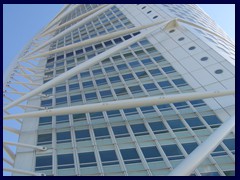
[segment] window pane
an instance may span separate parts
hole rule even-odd
[[[141,162],[137,153],[136,149],[135,149],[131,148],[133,149],[121,149],[120,151],[125,163],[126,164],[137,163]]]
[[[97,166],[97,165],[94,152],[87,152],[85,153],[79,153],[78,155],[79,159],[80,167],[86,167]]]
[[[74,168],[74,161],[73,154],[64,154],[62,155],[57,155],[58,170],[59,169]]]
[[[103,166],[108,165],[110,165],[119,164],[118,159],[114,150],[109,150],[107,151],[102,151],[98,152],[100,153],[100,156]]]
[[[157,148],[153,146],[154,147],[142,147],[141,149],[143,153],[145,158],[146,158],[147,162],[161,161],[164,159],[162,159],[160,154]]]
[[[71,142],[71,134],[68,130],[68,132],[58,132],[57,135],[57,143],[62,143]]]
[[[51,144],[52,142],[52,134],[50,133],[48,134],[42,134],[38,135],[38,140],[37,145],[42,145]]]
[[[59,116],[56,116],[56,121],[57,125],[59,123],[69,122],[69,116],[67,115],[63,115]]]
[[[39,126],[52,124],[52,117],[50,116],[48,117],[40,117],[39,120]]]
[[[76,131],[75,132],[75,133],[77,141],[84,141],[92,139],[90,137],[90,135],[89,130],[78,130]]]

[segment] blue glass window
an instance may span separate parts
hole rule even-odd
[[[79,94],[77,95],[70,96],[71,102],[72,103],[77,102],[81,102],[82,100],[82,95]]]
[[[84,141],[91,140],[89,130],[87,129],[85,130],[79,130],[75,131],[76,139],[77,142],[82,141]]]
[[[128,69],[127,65],[125,64],[119,64],[121,65],[117,65],[117,68],[120,70]]]
[[[178,119],[174,120],[169,120],[167,121],[169,125],[172,129],[174,131],[179,131],[186,130],[186,129],[182,122]]]
[[[180,150],[177,145],[173,144],[174,145],[163,145],[162,148],[165,153],[168,157],[169,160],[171,160],[184,159],[184,156],[183,156],[181,151]]]
[[[38,135],[37,144],[38,145],[45,145],[53,143],[52,142],[52,134],[50,133],[48,134],[42,134]]]
[[[108,150],[106,151],[99,151],[100,156],[102,163],[103,166],[112,165],[119,164],[118,159],[114,150]]]
[[[135,125],[131,125],[132,131],[134,132],[135,136],[149,135],[148,134],[148,132],[144,124],[133,124]]]
[[[66,92],[66,86],[58,86],[60,87],[56,87],[56,93],[65,92]]]
[[[106,90],[104,91],[100,91],[100,94],[102,98],[112,97],[112,93],[111,90]]]
[[[145,157],[147,162],[163,161],[163,159],[160,154],[157,148],[153,146],[151,147],[141,147],[142,153],[143,151],[144,157]]]
[[[115,92],[117,96],[126,95],[128,94],[125,88],[117,88],[119,89],[114,89]]]
[[[57,143],[64,143],[71,142],[71,135],[70,131],[66,131],[68,132],[58,132],[57,135]]]
[[[223,141],[223,142],[234,155],[235,153],[235,140],[233,139],[226,139],[224,140]]]
[[[177,71],[171,66],[167,66],[169,67],[164,67],[162,68],[165,73],[167,74],[172,73]]]
[[[69,89],[70,91],[78,89],[80,89],[79,83],[75,83],[77,84],[71,84],[69,85]]]
[[[104,85],[108,83],[107,82],[106,79],[97,79],[96,82],[98,86]]]
[[[213,115],[209,116],[203,116],[203,117],[208,124],[211,125],[218,125],[222,124],[222,123],[217,116]]]
[[[97,99],[97,94],[94,92],[90,93],[85,94],[86,100],[90,100]]]
[[[62,123],[69,122],[69,115],[58,115],[60,116],[56,116],[56,122],[57,124]]]
[[[59,97],[61,98],[56,98],[56,105],[66,104],[67,102],[67,97]]]
[[[134,86],[129,87],[129,88],[132,93],[133,94],[138,93],[142,93],[143,92],[140,86],[138,85]]]
[[[84,72],[80,73],[80,74],[82,78],[87,77],[91,76],[90,75],[90,73],[88,72]]]
[[[73,154],[64,154],[60,155],[57,155],[57,159],[58,169],[61,169],[74,168],[74,161]]]
[[[123,126],[114,126],[112,127],[114,134],[116,138],[127,137],[129,137],[130,136],[127,129],[125,125],[121,125]]]
[[[118,110],[110,110],[112,111],[108,111],[106,112],[109,118],[114,117],[121,117],[120,111]]]
[[[180,102],[176,103],[173,103],[176,108],[178,109],[182,109],[189,108],[189,105],[185,102]]]
[[[126,116],[129,115],[134,115],[138,114],[137,109],[135,108],[130,108],[128,109],[123,109],[124,112]]]
[[[92,70],[94,76],[95,75],[102,74],[103,73],[101,69],[95,69],[97,70]]]
[[[179,87],[186,86],[188,85],[186,81],[184,79],[180,78],[181,79],[176,79],[172,80],[175,85]]]
[[[90,113],[91,120],[99,119],[104,118],[103,115],[103,113],[101,112],[93,112],[95,113]]]
[[[52,106],[52,99],[48,99],[50,100],[42,100],[41,103],[41,107],[47,107]]]
[[[187,153],[189,154],[199,145],[195,142],[191,142],[193,143],[186,143],[182,144],[182,145]]]
[[[129,64],[132,68],[136,67],[141,66],[139,62],[137,61],[132,61],[134,62],[129,62]]]
[[[36,171],[47,170],[51,170],[52,168],[52,156],[50,155],[46,155],[48,156],[42,156],[36,157],[36,163],[35,167],[36,165],[35,169]]]
[[[112,66],[104,68],[107,73],[110,72],[114,72],[115,70],[116,69]]]
[[[82,121],[86,120],[86,114],[84,113],[80,113],[82,114],[73,114],[73,118],[74,122],[78,121]]]
[[[191,128],[192,127],[193,130],[200,129],[196,127],[200,127],[205,128],[205,127],[198,117],[193,117],[195,118],[186,118],[185,120],[188,124]]]
[[[152,58],[157,62],[161,62],[165,61],[165,60],[163,56],[159,56]]]
[[[149,124],[152,130],[155,134],[165,133],[168,132],[165,126],[162,122],[150,122]]]
[[[123,158],[125,164],[140,163],[141,161],[136,150],[137,149],[132,148],[130,149],[120,149],[121,154]]]
[[[145,60],[141,60],[144,65],[152,64],[153,62],[152,63],[151,59],[143,59]]]
[[[155,76],[162,75],[161,71],[158,69],[153,69],[148,71],[150,72],[152,76]]]
[[[40,117],[39,120],[39,126],[47,125],[52,124],[52,117],[50,116],[46,117]]]
[[[93,87],[93,82],[92,81],[88,81],[86,82],[82,82],[84,88]]]
[[[86,167],[98,166],[97,165],[96,160],[94,152],[87,152],[83,153],[80,153],[78,154],[80,166],[81,168]]]
[[[52,90],[54,89],[51,88],[43,92],[41,93],[43,94],[48,95],[52,94]]]
[[[158,90],[158,89],[154,83],[150,83],[148,84],[143,84],[143,85],[148,92]]]
[[[110,138],[110,136],[107,128],[96,128],[95,130],[94,128],[94,133],[97,140],[99,139],[103,139]]]
[[[134,76],[131,74],[125,74],[123,75],[122,75],[125,81],[128,81],[134,79]]]
[[[157,105],[158,109],[161,111],[167,111],[172,110],[171,106],[168,104],[164,104],[160,105]]]
[[[120,76],[116,76],[112,77],[109,77],[110,82],[113,83],[121,82],[120,78],[118,77]]]
[[[194,100],[189,102],[195,107],[200,107],[206,105],[203,100]]]
[[[151,113],[156,112],[152,106],[147,106],[143,107],[140,107],[141,111],[145,114],[147,113]]]
[[[169,81],[161,81],[163,82],[158,82],[159,86],[163,89],[173,88],[173,87],[170,83]]]
[[[135,72],[139,79],[140,78],[148,77],[147,73],[145,71],[141,71],[139,72]]]

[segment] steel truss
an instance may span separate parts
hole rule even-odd
[[[102,61],[107,58],[134,43],[154,32],[167,30],[167,29],[185,24],[205,31],[229,42],[229,41],[220,36],[216,33],[204,27],[188,21],[179,18],[167,20],[119,31],[80,42],[50,51],[46,49],[49,44],[96,17],[115,5],[102,5],[71,20],[60,25],[56,23],[81,5],[75,5],[66,5],[46,27],[33,38],[23,51],[16,59],[6,76],[4,82],[4,99],[9,102],[3,109],[6,115],[2,118],[5,120],[14,120],[21,123],[21,118],[78,113],[82,113],[120,109],[144,106],[178,102],[184,101],[217,97],[230,95],[234,95],[236,91],[232,90],[209,92],[199,92],[142,98],[127,100],[123,100],[108,102],[61,108],[50,109],[38,111],[27,112],[20,114],[13,114],[7,111],[12,108],[19,107],[26,109],[44,109],[41,107],[20,104],[35,96],[43,96],[42,92],[62,82]],[[57,77],[42,85],[33,82],[45,76],[37,74],[45,69],[44,67],[40,68],[37,63],[42,61],[44,57],[59,52],[83,46],[110,39],[138,31],[142,31],[140,34],[115,46],[108,50],[71,69]],[[197,167],[217,146],[232,130],[235,125],[235,116],[226,121],[188,156],[188,157],[169,174],[170,176],[181,175],[190,175]],[[9,145],[28,148],[36,150],[44,151],[48,149],[45,147],[5,141],[3,144],[3,148],[11,160],[4,157],[2,160],[13,168],[15,156],[14,152],[8,147]],[[3,170],[9,172],[35,176],[43,176],[46,174],[33,172],[11,168],[4,168]],[[19,136],[20,130],[6,126],[5,125],[4,130]],[[69,25],[74,24],[54,37],[51,37],[54,32],[59,29]],[[17,99],[11,99],[8,94],[17,94],[22,96]],[[26,89],[23,93],[18,91],[18,86]],[[23,62],[27,62],[27,64],[19,64]],[[15,77],[21,77],[19,80]]]

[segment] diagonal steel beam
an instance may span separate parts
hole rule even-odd
[[[91,15],[80,21],[74,25],[70,27],[64,31],[60,33],[54,37],[50,39],[38,47],[36,48],[32,51],[27,54],[32,54],[45,47],[51,43],[52,42],[57,40],[73,30],[83,25],[99,15],[110,8],[114,6],[115,5],[109,5],[105,7],[96,12]]]
[[[232,130],[235,126],[235,116],[234,116],[227,120],[216,130],[201,144],[185,159],[172,171],[170,172],[169,176],[187,176],[191,174],[200,164],[200,163],[204,161],[207,157],[223,140]]]
[[[76,22],[92,14],[106,6],[108,5],[105,4],[103,5],[102,5],[93,9],[92,10],[85,13],[77,17],[76,17],[73,19],[62,24],[61,25],[47,31],[41,34],[40,37],[47,35],[56,31],[57,30],[62,28],[66,26]]]
[[[150,33],[160,28],[158,27],[153,27],[149,29],[149,30],[142,33],[117,45],[118,46],[113,47],[106,51],[86,61],[71,69],[57,77],[40,86],[39,87],[24,95],[18,99],[10,103],[2,109],[6,110],[16,105],[33,96],[39,94],[43,91],[48,89],[49,88],[54,86],[63,81],[68,79],[86,69],[89,68],[103,60],[109,57],[113,54],[140,40]]]
[[[233,90],[225,90],[225,91],[203,92],[196,92],[179,94],[160,96],[147,97],[143,98],[132,99],[113,101],[101,103],[90,104],[74,106],[61,108],[50,109],[42,111],[24,113],[22,114],[8,115],[2,118],[6,120],[17,118],[41,117],[47,116],[51,116],[69,114],[80,113],[95,112],[111,110],[133,108],[143,106],[149,106],[162,104],[166,104],[178,102],[194,100],[201,99],[217,97],[222,96],[232,95],[236,92]]]

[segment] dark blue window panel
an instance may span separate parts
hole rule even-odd
[[[163,132],[167,132],[167,130],[165,126],[162,122],[150,122],[149,124],[151,128],[154,132],[155,133],[159,134],[156,132],[160,132],[158,133]]]
[[[82,114],[73,114],[73,118],[74,122],[77,121],[87,120],[86,119],[86,114],[84,113],[80,113]]]
[[[91,76],[90,75],[90,73],[88,72],[84,72],[80,73],[80,74],[82,78],[87,77]]]
[[[123,36],[124,40],[127,40],[131,38],[133,36],[129,35],[125,35],[127,36]]]
[[[92,70],[94,76],[95,75],[102,74],[103,73],[101,69],[95,69],[97,70]]]
[[[79,153],[78,155],[79,159],[80,167],[88,167],[97,166],[96,160],[94,152],[86,152],[84,153]]]
[[[182,122],[178,119],[176,120],[169,120],[167,121],[170,127],[173,129],[185,128],[185,127]]]
[[[36,166],[35,170],[51,170],[52,168],[52,156],[48,155],[50,156],[42,156],[36,157]]]
[[[57,60],[59,60],[64,59],[64,55],[59,55],[61,56],[57,56]]]
[[[138,93],[142,93],[143,92],[140,86],[138,85],[134,86],[129,87],[129,88],[132,93],[133,94]]]
[[[74,55],[73,52],[70,52],[66,54],[66,57],[72,57]]]
[[[145,60],[141,60],[144,65],[152,64],[153,62],[152,63],[151,59],[143,59]]]
[[[120,111],[118,110],[110,110],[112,111],[108,111],[106,112],[109,118],[114,117],[121,117]]]
[[[209,125],[222,124],[222,123],[217,116],[213,115],[209,116],[203,116],[203,117],[205,120]]]
[[[106,79],[97,79],[96,82],[98,86],[107,84],[107,83]]]
[[[186,143],[182,144],[182,145],[187,153],[189,154],[199,145],[195,142],[191,142],[193,143]]]
[[[86,81],[88,82],[84,82],[82,83],[84,88],[93,87],[93,82],[91,81]]]
[[[145,46],[143,45],[149,45],[150,43],[148,40],[144,39],[140,41],[139,41],[141,45]]]
[[[112,42],[111,40],[104,42],[105,46],[108,47],[114,44]]]
[[[128,94],[125,88],[117,88],[119,89],[114,89],[115,92],[117,96],[126,95]]]
[[[111,90],[106,90],[104,91],[100,91],[100,94],[102,98],[112,97],[112,93]]]
[[[148,135],[148,132],[144,124],[133,124],[135,125],[131,125],[132,131],[134,132],[135,136]]]
[[[49,134],[42,134],[38,135],[37,145],[45,145],[53,143],[52,142],[52,134],[51,133]]]
[[[40,117],[39,120],[39,126],[52,124],[52,116],[47,116],[49,117]]]
[[[76,55],[79,55],[83,53],[83,50],[81,49],[76,51]]]
[[[206,105],[203,100],[194,100],[192,101],[189,102],[195,107],[199,107],[204,106]]]
[[[56,87],[56,93],[65,92],[66,92],[66,86],[58,86],[60,87]]]
[[[235,151],[235,140],[233,139],[227,139],[223,140],[223,141],[226,146],[227,146],[230,151]]]
[[[189,108],[189,105],[185,102],[180,102],[176,103],[173,103],[176,108],[178,109],[182,109]]]
[[[100,44],[96,44],[95,47],[96,49],[100,49],[104,47],[103,46],[100,42]]]
[[[109,77],[110,82],[113,83],[121,82],[120,78],[118,77],[120,76],[116,76],[112,77]]]
[[[127,109],[123,109],[123,110],[126,116],[127,115],[137,115],[138,113],[136,108],[131,108]]]
[[[87,47],[86,46],[85,51],[88,52],[93,51],[93,47],[91,46]]]
[[[79,142],[80,141],[82,141],[91,140],[89,130],[87,129],[85,130],[79,130],[75,131],[76,140]]]
[[[93,112],[95,113],[90,113],[90,116],[92,120],[97,119],[104,118],[103,115],[103,113],[101,112]]]
[[[117,67],[119,70],[128,69],[127,65],[125,64],[119,64],[121,65],[117,65]]]
[[[116,69],[112,66],[104,68],[107,73],[110,72],[114,72],[115,70]]]
[[[151,91],[158,90],[158,89],[154,83],[151,83],[147,84],[143,84],[143,85],[147,91]]]
[[[61,169],[74,168],[74,161],[73,154],[63,154],[61,155],[57,155],[58,169]]]
[[[80,89],[79,83],[75,83],[77,84],[71,84],[70,83],[69,88],[70,92],[72,90]]]
[[[208,172],[206,173],[201,173],[202,176],[220,176],[218,172]]]
[[[145,157],[147,162],[161,161],[163,160],[157,148],[153,146],[151,147],[141,147],[142,153],[143,151],[144,157]]]
[[[195,118],[185,118],[185,120],[188,124],[191,128],[192,127],[205,126],[203,124],[198,117],[193,117]]]
[[[107,128],[98,128],[94,129],[94,133],[97,140],[98,139],[110,138],[109,132]]]
[[[175,85],[179,87],[183,86],[187,86],[188,85],[186,81],[184,79],[180,78],[181,79],[176,79],[172,80]]]
[[[85,94],[86,100],[98,99],[97,98],[97,94],[94,92],[90,93]]]
[[[157,105],[158,109],[161,111],[165,111],[172,110],[171,106],[168,104],[164,104],[160,105]]]
[[[47,64],[52,63],[54,62],[54,58],[49,59],[47,60]]]
[[[142,72],[135,72],[139,79],[140,78],[148,77],[147,73],[144,71],[140,71]]]
[[[129,134],[127,129],[125,125],[121,126],[114,126],[112,127],[114,134],[116,138],[125,137],[129,137]]]
[[[156,62],[160,62],[165,61],[164,57],[162,56],[158,56],[153,58]]]
[[[220,146],[216,146],[218,147],[210,154],[213,156],[222,156],[227,155],[227,154],[223,148],[219,145]]]
[[[56,116],[56,123],[59,124],[57,123],[62,123],[69,122],[69,115],[58,115],[60,116]]]
[[[144,113],[151,113],[156,112],[152,106],[146,106],[144,107],[140,107],[141,111]]]
[[[110,150],[106,151],[99,151],[100,156],[103,166],[112,165],[119,164],[118,159],[114,150]]]
[[[65,104],[67,103],[67,97],[62,97],[60,98],[56,98],[56,105]]]
[[[163,89],[173,88],[173,87],[170,83],[169,81],[161,81],[163,82],[158,82],[159,86]]]
[[[52,94],[52,90],[54,89],[51,88],[47,90],[42,92],[43,94],[48,95]]]
[[[125,81],[128,81],[134,79],[134,76],[131,74],[125,74],[123,75],[122,75]]]
[[[141,33],[139,32],[133,33],[134,37],[135,36],[139,34]]]
[[[132,61],[134,62],[129,62],[129,64],[132,68],[136,67],[141,66],[139,62],[137,61]]]
[[[123,40],[121,38],[117,38],[113,40],[115,41],[114,42],[117,44],[121,43]]]
[[[158,69],[153,69],[148,71],[150,72],[152,76],[162,75],[161,71]]]
[[[163,145],[162,148],[165,153],[168,157],[169,160],[183,159],[184,157],[182,154],[182,153],[178,147],[178,146],[174,144],[172,145]]]
[[[52,99],[48,99],[50,100],[42,100],[41,103],[41,107],[47,107],[52,106]]]
[[[162,68],[165,73],[167,74],[172,73],[177,71],[171,66],[167,66],[169,67],[164,67]]]
[[[70,131],[66,132],[58,132],[57,135],[57,143],[62,143],[71,142],[71,135]]]
[[[71,102],[72,103],[77,102],[81,102],[82,100],[82,95],[78,94],[80,95],[76,95],[70,96]]]
[[[126,164],[137,163],[141,162],[137,153],[136,149],[132,148],[133,149],[121,149],[120,151],[122,156],[125,163]]]

